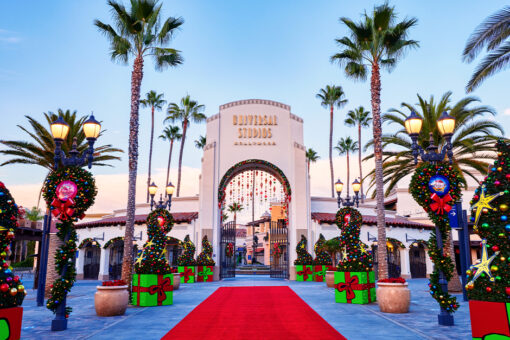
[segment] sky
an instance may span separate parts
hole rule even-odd
[[[355,131],[344,128],[343,120],[347,111],[361,105],[370,110],[369,82],[357,82],[346,78],[341,68],[329,62],[329,57],[339,50],[333,39],[347,35],[346,27],[337,20],[342,16],[357,20],[363,12],[382,1],[265,1],[215,1],[195,0],[191,1],[163,1],[163,16],[182,16],[184,24],[170,46],[183,52],[184,64],[176,68],[157,73],[149,59],[145,63],[142,93],[154,90],[165,95],[167,102],[178,102],[186,93],[205,106],[207,117],[217,113],[221,104],[236,100],[254,98],[275,100],[290,105],[292,112],[304,119],[305,146],[315,149],[322,159],[312,166],[312,195],[328,195],[327,167],[329,115],[314,95],[326,84],[342,85],[349,103],[335,115],[335,141]],[[131,66],[110,61],[108,42],[93,25],[94,18],[110,23],[110,13],[105,0],[82,0],[14,1],[0,0],[0,13],[12,13],[2,16],[0,26],[0,140],[29,140],[16,125],[27,125],[26,115],[43,120],[43,112],[55,111],[59,108],[75,110],[82,116],[93,112],[106,131],[97,144],[111,144],[127,151],[130,105],[130,88]],[[402,1],[390,1],[396,8],[399,18],[416,17],[419,23],[411,30],[410,38],[419,41],[420,47],[407,53],[392,73],[382,73],[382,111],[399,107],[402,102],[416,103],[416,95],[440,97],[445,91],[452,91],[454,102],[466,96],[465,86],[477,63],[463,64],[461,54],[466,41],[476,26],[489,15],[508,4],[504,1]],[[127,153],[120,162],[113,162],[114,167],[93,167],[101,191],[92,212],[107,212],[125,206],[127,189]],[[11,189],[19,204],[30,206],[36,204],[40,187],[46,173],[44,169],[26,165],[0,166],[0,179]],[[504,127],[506,132],[510,131],[510,112],[508,71],[503,71],[484,82],[473,94],[499,112],[495,119]],[[196,150],[193,141],[205,133],[205,124],[192,125],[185,145],[183,191],[185,195],[197,195],[201,156]],[[144,198],[150,133],[150,114],[148,109],[141,109],[140,114],[138,198]],[[168,144],[155,138],[153,164],[156,180],[163,184],[166,170]],[[338,173],[345,178],[344,158],[336,157],[335,164]],[[156,114],[156,136],[163,128],[164,111]],[[365,129],[363,139],[368,140],[372,131]],[[391,127],[384,126],[384,132],[391,131]],[[0,163],[8,158],[0,155]],[[177,164],[177,151],[173,163]]]

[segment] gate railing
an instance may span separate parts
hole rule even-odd
[[[236,227],[234,222],[227,222],[221,226],[220,251],[220,279],[226,278],[230,278],[235,277],[235,273],[236,263],[235,259],[236,241]],[[232,256],[227,256],[227,248],[229,243],[231,243],[233,247],[233,252]]]
[[[275,278],[280,278],[289,279],[289,255],[288,230],[286,224],[284,220],[280,220],[278,221],[272,221],[271,224],[269,237],[270,239],[270,252],[271,258],[270,273],[270,277]],[[277,244],[279,249],[281,249],[281,253],[275,253],[275,247]]]

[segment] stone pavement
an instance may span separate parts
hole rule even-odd
[[[181,320],[194,308],[221,286],[276,286],[287,285],[293,290],[329,323],[348,339],[471,339],[468,305],[462,301],[461,295],[457,297],[462,305],[455,314],[455,327],[437,326],[438,305],[430,296],[426,279],[416,279],[408,281],[412,292],[410,314],[386,314],[379,311],[377,304],[364,305],[339,304],[334,302],[334,290],[326,287],[325,283],[287,281],[280,279],[272,279],[266,276],[250,276],[246,275],[217,282],[207,283],[181,284],[180,289],[174,292],[174,305],[155,307],[129,307],[124,316],[114,317],[96,317],[93,296],[99,281],[78,281],[68,299],[68,304],[74,309],[68,323],[68,330],[61,332],[50,332],[50,327],[53,314],[44,307],[36,307],[35,290],[30,290],[23,305],[24,309],[21,339],[142,339],[146,340],[159,339]],[[24,281],[25,287],[31,287],[31,281]],[[256,325],[256,315],[253,324]]]

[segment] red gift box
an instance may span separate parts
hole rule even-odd
[[[4,308],[0,309],[0,338],[8,340],[19,340],[21,332],[22,321],[23,307],[13,307],[11,308]]]
[[[471,322],[472,334],[473,339],[483,339],[487,336],[493,334],[510,337],[510,303],[469,300],[469,305]]]

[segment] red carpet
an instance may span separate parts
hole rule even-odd
[[[227,340],[234,339],[276,339],[280,340],[291,339],[346,339],[332,327],[288,287],[269,287],[259,286],[257,287],[221,287],[199,305],[169,332],[162,339],[223,339]]]

